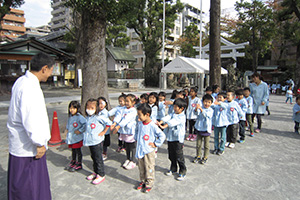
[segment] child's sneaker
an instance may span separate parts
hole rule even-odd
[[[234,143],[230,143],[228,147],[232,149],[235,148],[235,144]]]
[[[97,177],[92,181],[92,184],[96,185],[101,183],[105,180],[105,176],[103,177],[102,177],[99,175],[95,176]]]
[[[192,161],[195,163],[199,163],[201,161],[201,157],[200,156],[198,157],[194,157],[196,158]]]
[[[179,174],[177,178],[178,181],[183,181],[184,180],[186,175],[180,174]]]
[[[63,169],[68,170],[69,170],[75,165],[76,161],[75,160],[71,160],[69,164]]]
[[[245,127],[245,131],[249,131],[250,130],[249,127]]]
[[[197,139],[197,135],[195,134],[193,134],[190,140],[191,141],[195,141]]]
[[[127,160],[123,163],[122,167],[125,168],[127,168],[125,167],[129,164],[130,160]]]
[[[225,151],[218,150],[220,151],[217,152],[217,156],[218,154],[219,156],[224,154]]]
[[[82,169],[82,164],[80,162],[76,162],[75,166],[74,164],[73,167],[68,170],[68,171],[72,172],[77,171],[81,169]]]
[[[144,188],[145,187],[145,183],[143,182],[144,181],[140,182],[136,188],[136,190],[140,190]]]
[[[226,142],[225,145],[225,147],[228,147],[230,143],[228,142]]]
[[[125,152],[126,150],[126,148],[121,148],[121,151],[119,152]]]
[[[145,193],[147,193],[151,191],[152,187],[145,187],[144,192]]]
[[[207,158],[203,158],[200,162],[200,164],[205,164],[207,162]]]
[[[105,153],[102,154],[103,161],[107,160],[107,154]]]
[[[218,150],[216,149],[214,150],[213,150],[212,154],[217,154],[218,152]]]
[[[165,173],[166,176],[170,176],[174,174],[175,173],[177,172],[173,172],[170,170],[166,172]]]
[[[260,133],[260,129],[255,129],[254,133],[255,132],[256,133]]]
[[[96,173],[94,173],[86,177],[87,180],[92,180],[96,178]]]
[[[189,141],[192,137],[192,134],[188,134],[190,135],[185,139]]]
[[[254,133],[250,133],[250,136],[253,137],[254,137]]]
[[[123,147],[118,147],[118,149],[116,149],[116,152],[120,153],[122,148]]]
[[[238,140],[238,142],[242,144],[245,143],[245,140]]]
[[[125,165],[125,169],[129,170],[135,168],[136,166],[136,164],[132,161],[130,161],[126,167]]]

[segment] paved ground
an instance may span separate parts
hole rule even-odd
[[[263,117],[263,130],[253,138],[247,137],[245,144],[237,144],[235,149],[226,149],[225,154],[220,156],[210,154],[207,165],[194,164],[191,161],[195,155],[195,142],[185,142],[184,153],[188,171],[186,179],[181,182],[177,181],[172,177],[166,177],[163,173],[170,167],[167,152],[167,145],[165,144],[160,148],[156,162],[156,177],[154,189],[147,195],[133,189],[139,181],[138,168],[128,171],[120,167],[126,158],[124,153],[119,154],[114,151],[117,146],[117,137],[112,135],[112,144],[108,151],[109,158],[105,162],[106,180],[96,187],[84,178],[92,171],[92,162],[88,148],[83,147],[83,156],[84,169],[78,172],[72,173],[63,170],[70,159],[71,151],[64,145],[57,147],[51,147],[47,152],[48,167],[51,180],[51,189],[54,200],[69,199],[133,199],[229,199],[299,199],[300,193],[300,160],[299,155],[300,135],[293,133],[294,124],[291,119],[292,113],[292,105],[284,103],[285,97],[271,95],[270,100],[271,115]],[[7,118],[7,109],[3,106],[0,113],[0,199],[6,199],[6,184],[8,151],[6,122]],[[58,113],[58,118],[61,130],[65,125],[67,118],[67,102],[63,101],[59,103],[47,103],[50,122],[52,121],[52,114],[55,109]],[[112,106],[117,104],[116,98],[112,98],[111,102]],[[213,138],[211,138],[211,148],[213,148]]]

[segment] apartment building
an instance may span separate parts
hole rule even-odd
[[[22,10],[15,9],[11,8],[10,12],[4,16],[2,20],[1,21],[0,33],[1,37],[4,36],[6,36],[12,38],[16,38],[25,34],[26,29],[24,25],[25,23],[24,11]]]
[[[179,54],[180,56],[180,49],[178,46],[174,46],[173,43],[178,40],[184,31],[186,27],[192,24],[193,23],[198,25],[198,29],[200,33],[200,9],[199,9],[188,4],[184,4],[184,8],[182,12],[178,14],[176,21],[175,19],[175,24],[174,29],[170,30],[171,34],[167,37],[165,39],[165,43],[164,58],[171,61],[171,60],[175,59]],[[138,36],[137,35],[133,29],[128,29],[127,34],[130,38],[130,42],[129,47],[133,55],[136,59],[135,69],[139,69],[143,68],[145,59],[145,55],[143,51],[143,44],[138,40]],[[162,52],[160,52],[158,58],[161,59],[162,57]],[[203,24],[203,28],[204,26],[204,22],[202,22]]]
[[[68,31],[72,26],[72,14],[71,9],[64,6],[65,0],[53,0],[51,6],[53,10],[51,13],[52,14],[51,25],[52,23],[51,28],[52,32],[59,32]]]

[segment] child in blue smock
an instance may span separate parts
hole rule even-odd
[[[235,96],[233,91],[228,91],[227,94],[227,107],[228,105],[227,111],[227,115],[229,123],[228,127],[227,127],[226,131],[227,137],[226,135],[227,143],[224,145],[230,148],[234,148],[237,140],[237,136],[239,123],[239,120],[243,115],[244,114],[239,105],[234,99]]]
[[[109,119],[109,114],[107,110],[108,104],[106,98],[102,97],[97,98],[99,105],[99,111],[98,115],[101,116],[105,117],[105,118]],[[106,160],[107,158],[107,150],[110,145],[111,141],[110,140],[110,130],[108,130],[105,134],[104,138],[103,147],[103,155],[102,153],[103,160]]]
[[[86,129],[84,133],[83,141],[83,145],[89,147],[91,155],[93,162],[94,173],[86,177],[87,180],[92,180],[92,184],[99,184],[105,180],[105,175],[103,157],[102,159],[103,147],[104,135],[108,130],[111,124],[111,122],[108,118],[98,115],[99,111],[99,104],[97,99],[89,99],[86,104],[86,121],[87,119],[86,125]]]
[[[171,176],[172,174],[177,173],[178,167],[179,164],[179,174],[177,178],[177,180],[181,181],[184,180],[187,171],[184,159],[183,152],[183,145],[185,133],[185,121],[186,117],[184,113],[184,111],[187,106],[187,104],[185,100],[181,98],[179,98],[174,101],[173,108],[174,106],[174,112],[168,115],[161,119],[162,120],[158,123],[161,128],[167,130],[164,130],[168,143],[168,149],[169,159],[171,162],[170,170],[166,173],[167,176]],[[162,123],[166,123],[163,126]]]
[[[174,102],[179,92],[177,90],[173,90],[172,93],[171,97],[169,101],[165,101],[165,103],[168,107],[168,115],[174,112],[173,105]]]
[[[157,120],[158,110],[158,105],[159,101],[158,94],[155,92],[151,92],[149,95],[148,101],[148,105],[150,106],[152,110],[151,115],[151,119],[152,121],[156,121]]]
[[[81,115],[81,107],[79,102],[77,101],[71,101],[68,108],[69,108],[69,116],[65,132],[67,132],[66,142],[72,150],[72,159],[69,164],[65,169],[71,171],[71,172],[82,169],[82,153],[81,148],[83,145],[83,133],[85,130],[86,119]]]
[[[125,100],[126,96],[123,92],[118,98],[119,104],[120,105],[112,109],[108,112],[109,117],[114,116],[113,123],[110,128],[110,130],[111,132],[120,120],[121,119],[123,110],[126,108],[125,105]],[[124,142],[119,139],[119,137],[118,137],[118,149],[117,147],[116,152],[120,153],[125,151],[125,147]],[[118,132],[118,136],[121,136],[120,135]]]
[[[196,112],[197,117],[195,125],[195,132],[197,135],[196,156],[194,160],[194,164],[195,163],[205,164],[207,162],[209,151],[209,141],[212,130],[212,122],[213,114],[214,110],[209,106],[211,106],[213,102],[213,98],[211,95],[207,94],[203,96],[202,101],[203,105],[202,107],[199,103],[194,110],[195,114]],[[204,140],[204,154],[202,158],[201,160],[202,152],[202,143]]]
[[[296,103],[293,108],[293,119],[295,123],[294,129],[295,131],[295,133],[299,133],[299,129],[300,117],[300,96],[299,96],[297,97],[296,98]]]
[[[243,113],[239,120],[239,133],[240,139],[237,141],[240,143],[244,143],[245,141],[245,134],[246,118],[246,114],[248,109],[248,105],[247,101],[244,97],[243,93],[243,89],[238,89],[240,90],[236,90],[235,95],[236,93],[237,99],[235,99],[241,108],[241,109]]]
[[[160,118],[161,120],[164,116],[165,118],[166,112],[166,104],[165,106],[166,93],[164,92],[160,92],[158,95],[159,99],[158,110],[157,121],[160,121]]]
[[[123,111],[121,120],[120,120],[116,126],[113,131],[113,135],[114,134],[118,132],[120,133],[120,140],[124,141],[125,145],[126,151],[127,160],[124,162],[122,166],[126,169],[131,169],[135,168],[136,164],[135,159],[135,149],[136,149],[134,136],[135,134],[136,124],[137,112],[135,107],[134,106],[136,102],[136,96],[132,94],[128,94],[126,97],[125,101],[125,105],[126,107]]]
[[[220,90],[220,86],[216,84],[217,85],[213,85],[212,87],[213,93],[211,94],[214,99],[217,99],[217,96]]]
[[[213,118],[214,132],[214,149],[213,153],[219,155],[223,155],[225,151],[226,135],[226,131],[227,127],[229,124],[227,113],[228,104],[223,102],[227,99],[227,94],[223,92],[220,92],[217,97],[217,101],[214,102],[214,108],[213,106],[214,112]]]
[[[248,106],[246,114],[246,119],[249,125],[250,136],[252,137],[254,136],[253,121],[253,116],[252,118],[253,112],[253,99],[250,95],[251,91],[250,93],[250,88],[246,87],[245,86],[243,94],[248,104]]]
[[[196,135],[195,130],[194,126],[196,121],[197,115],[194,111],[198,103],[201,107],[202,104],[201,101],[197,96],[198,87],[191,87],[190,90],[188,98],[188,106],[186,112],[186,116],[189,127],[189,135],[186,139],[186,140],[195,141],[197,138],[197,133]]]
[[[141,104],[137,109],[139,120],[137,124],[135,138],[137,142],[136,153],[136,157],[138,160],[138,166],[140,173],[140,181],[141,181],[138,185],[136,189],[139,190],[143,189],[145,192],[149,192],[152,188],[154,183],[155,175],[155,149],[163,144],[165,139],[165,135],[159,127],[155,124],[156,120],[154,121],[150,118],[152,110],[150,106],[146,104]]]

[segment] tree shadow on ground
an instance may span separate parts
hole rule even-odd
[[[275,129],[270,129],[262,127],[264,128],[262,129],[263,133],[268,134],[270,134],[278,136],[287,137],[295,139],[300,139],[300,135],[296,133],[289,131],[283,131]]]

